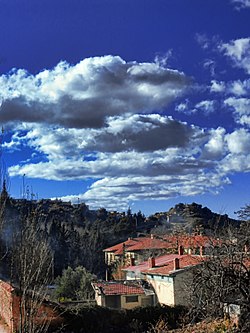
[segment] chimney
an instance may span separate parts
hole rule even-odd
[[[184,251],[183,246],[179,246],[178,249],[178,253],[179,255],[183,255],[184,253]]]
[[[135,266],[135,258],[130,258],[130,264],[131,266]]]
[[[155,258],[154,257],[150,257],[148,260],[148,267],[151,268],[155,267]]]
[[[204,246],[200,246],[200,256],[203,256],[204,254],[205,249]]]
[[[174,270],[176,270],[180,269],[180,263],[178,258],[176,258],[173,260],[174,266]]]

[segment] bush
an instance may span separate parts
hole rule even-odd
[[[61,277],[57,277],[56,281],[57,287],[54,294],[54,298],[61,300],[79,300],[94,299],[94,292],[90,282],[96,277],[81,266],[79,266],[74,270],[70,267],[64,270]]]

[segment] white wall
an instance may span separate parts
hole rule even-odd
[[[193,277],[192,270],[181,270],[175,274],[177,275],[169,276],[158,276],[154,275],[154,276],[147,275],[147,280],[153,287],[159,302],[161,304],[172,306],[173,305],[183,305],[187,306],[190,302],[190,298],[192,287],[192,281]]]
[[[154,278],[147,277],[148,282],[153,286],[157,298],[159,303],[166,305],[174,305],[175,303],[174,292],[174,288],[173,279],[169,277],[165,277],[162,280],[160,276],[154,276]]]

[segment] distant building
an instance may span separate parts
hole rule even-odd
[[[183,253],[190,254],[205,254],[209,252],[209,248],[215,246],[220,245],[220,241],[216,239],[207,236],[197,235],[167,235],[157,236],[151,234],[150,237],[129,238],[125,241],[103,250],[105,254],[105,262],[108,266],[115,262],[123,260],[123,265],[129,265],[131,259],[133,259],[135,264],[138,264],[146,259],[151,255],[157,256],[161,254],[168,253],[178,253],[178,250],[181,246],[183,250]]]
[[[125,241],[103,250],[105,254],[105,261],[107,265],[110,265],[116,261],[123,259],[124,264],[129,264],[131,259],[133,258],[136,264],[140,263],[140,262],[145,260],[145,256],[146,257],[150,256],[149,251],[154,252],[155,255],[166,252],[169,249],[170,245],[168,241],[160,238],[150,234],[150,237],[129,238]]]
[[[95,298],[98,305],[112,308],[121,309],[129,309],[140,306],[155,305],[155,294],[153,290],[149,288],[147,284],[137,281],[100,281],[92,283],[92,286],[95,292]]]

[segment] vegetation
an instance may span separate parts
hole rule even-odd
[[[249,266],[245,263],[249,258],[244,250],[249,248],[250,232],[249,228],[250,210],[248,205],[238,212],[242,222],[230,219],[225,215],[214,214],[207,208],[194,203],[190,205],[180,204],[164,213],[157,213],[146,219],[141,212],[133,215],[130,209],[125,213],[109,212],[102,208],[93,212],[84,204],[73,205],[59,201],[43,200],[39,201],[17,200],[10,198],[4,185],[0,200],[1,208],[1,234],[0,243],[1,273],[17,284],[21,298],[20,307],[20,333],[45,332],[49,329],[48,322],[44,322],[38,327],[33,320],[37,315],[36,310],[46,297],[45,287],[56,277],[57,288],[55,294],[57,300],[75,300],[92,299],[93,292],[90,282],[96,276],[103,278],[106,267],[103,259],[103,249],[139,233],[172,232],[178,228],[188,232],[195,231],[220,237],[222,243],[211,251],[209,260],[198,270],[194,280],[193,308],[189,314],[192,322],[223,316],[222,303],[236,301],[242,307],[241,324],[241,331],[246,333],[250,330],[248,314],[250,313],[250,277]],[[176,323],[183,324],[184,310],[169,308],[140,308],[128,311],[115,311],[98,307],[76,308],[65,311],[67,326],[62,328],[61,332],[128,332],[164,332],[177,327]],[[170,216],[177,217],[177,221],[169,223]],[[218,325],[217,332],[225,332]]]
[[[220,238],[221,240],[220,246],[214,247],[206,261],[196,272],[194,278],[192,307],[191,314],[193,320],[195,321],[207,318],[224,318],[223,306],[226,304],[234,304],[240,308],[240,322],[241,332],[250,332],[250,278],[249,251],[250,232],[248,223],[244,223],[238,228],[227,228],[224,233]]]
[[[85,269],[83,266],[79,266],[74,270],[70,267],[69,267],[63,271],[62,276],[57,277],[56,282],[55,280],[56,286],[55,293],[54,297],[58,300],[62,301],[69,300],[86,300],[94,298],[94,292],[91,283],[96,277]]]
[[[161,319],[168,323],[169,328],[176,328],[181,326],[184,322],[185,315],[188,311],[183,307],[173,307],[165,306],[147,307],[135,308],[131,310],[117,310],[96,306],[90,307],[73,308],[65,312],[64,315],[66,322],[65,327],[60,331],[63,333],[73,332],[78,333],[111,333],[109,332],[118,333],[137,333],[150,332],[151,328]]]
[[[181,329],[171,330],[166,331],[166,332],[171,333],[235,333],[239,333],[239,329],[238,331],[234,324],[227,319],[218,319],[216,320],[205,320],[201,322],[195,324],[189,325],[191,324],[187,325]],[[159,322],[154,333],[163,333],[163,331],[159,330],[161,326],[162,328],[163,322]]]
[[[32,216],[32,220],[36,220],[37,225],[44,240],[47,241],[53,254],[53,268],[54,276],[61,275],[63,270],[69,266],[74,269],[78,266],[82,266],[100,277],[104,277],[105,271],[105,266],[103,258],[103,249],[116,243],[122,241],[132,234],[136,232],[135,220],[126,214],[114,213],[115,214],[108,213],[103,209],[96,211],[90,211],[85,204],[73,205],[59,201],[42,200],[38,202],[10,199],[4,208],[1,238],[0,241],[0,251],[3,256],[6,249],[10,249],[14,243],[12,235],[24,227],[24,221]],[[2,263],[2,273],[9,275],[8,264],[11,259],[7,256]]]
[[[236,213],[241,220],[246,221],[250,221],[250,204],[247,204],[238,211]]]

